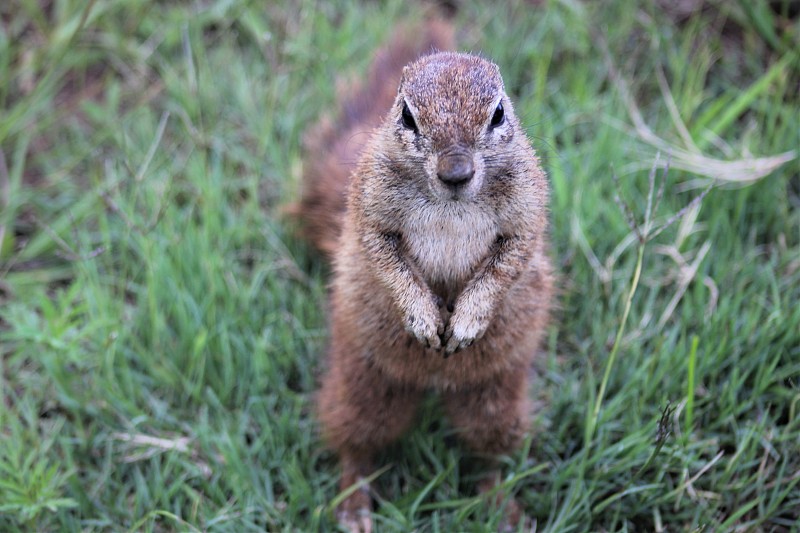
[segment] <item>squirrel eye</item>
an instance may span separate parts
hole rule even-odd
[[[498,103],[498,105],[491,119],[490,126],[492,129],[504,123],[505,119],[504,111],[502,103]]]
[[[407,104],[404,102],[402,111],[401,115],[402,123],[404,127],[418,133],[418,128],[415,121],[413,116]]]

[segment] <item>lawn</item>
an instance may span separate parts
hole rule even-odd
[[[210,0],[193,2],[10,0],[0,10],[0,531],[335,531],[330,505],[337,495],[337,461],[319,439],[312,403],[326,348],[326,265],[294,232],[283,208],[298,197],[303,134],[321,115],[334,111],[337,87],[360,74],[399,21],[420,21],[419,3]],[[670,2],[552,0],[491,5],[462,1],[456,19],[460,49],[481,52],[499,64],[509,92],[552,181],[552,253],[559,276],[559,306],[533,373],[534,430],[521,451],[504,459],[506,488],[516,494],[539,531],[797,531],[800,512],[800,22],[797,1],[707,1],[692,13],[661,8]],[[380,531],[492,531],[502,514],[475,493],[476,472],[432,396],[412,433],[385,453],[377,481],[376,524]]]

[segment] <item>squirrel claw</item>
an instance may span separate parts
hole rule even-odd
[[[445,348],[445,352],[448,356],[458,352],[462,349],[469,345],[465,342],[460,342],[452,337]]]
[[[411,314],[406,320],[406,331],[411,334],[414,338],[426,348],[433,348],[435,351],[441,349],[442,345],[440,336],[440,332],[444,330],[444,326],[440,320],[430,319],[426,321],[420,320]]]
[[[417,335],[412,333],[417,341],[421,343],[426,349],[440,350],[442,346],[441,341],[438,335],[435,335],[431,337],[426,337],[421,335]]]
[[[474,339],[460,339],[452,335],[451,331],[449,337],[446,341],[444,350],[446,356],[453,355],[451,354],[456,353],[469,346],[474,342]]]
[[[447,355],[460,351],[470,346],[477,340],[481,339],[486,332],[489,322],[489,314],[480,310],[472,310],[472,305],[460,305],[456,301],[453,313],[449,320],[444,334],[442,343],[445,347],[444,349]],[[461,298],[464,298],[463,293]]]
[[[426,347],[428,348],[432,348],[435,350],[440,350],[442,346],[440,339],[438,335],[434,335],[434,336],[428,339],[426,339]]]
[[[451,355],[459,352],[468,347],[472,346],[476,338],[461,339],[461,340],[455,337],[451,335],[442,341],[442,345],[445,359]]]

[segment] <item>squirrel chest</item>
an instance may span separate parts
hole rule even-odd
[[[403,231],[404,243],[409,254],[425,279],[431,284],[449,286],[460,285],[470,279],[475,270],[489,254],[496,239],[498,230],[496,222],[486,208],[466,202],[451,201],[447,203],[429,204],[405,221]]]

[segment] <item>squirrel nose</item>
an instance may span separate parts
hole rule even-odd
[[[440,180],[446,184],[452,186],[462,185],[469,181],[474,175],[474,167],[472,159],[468,154],[454,154],[448,155],[440,156],[437,163],[437,175]]]

